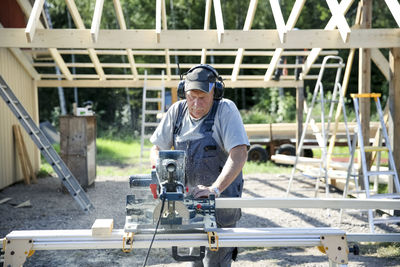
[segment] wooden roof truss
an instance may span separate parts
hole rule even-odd
[[[154,69],[147,77],[149,86],[157,86],[161,81],[161,69],[166,73],[166,87],[175,87],[179,79],[177,62],[171,63],[171,57],[180,56],[194,56],[199,59],[195,62],[179,63],[182,72],[196,64],[209,63],[206,57],[232,57],[232,63],[212,64],[217,69],[223,71],[226,87],[300,87],[305,79],[316,79],[316,75],[309,75],[311,69],[321,67],[316,62],[320,56],[338,54],[337,49],[362,48],[371,48],[371,57],[383,74],[389,80],[389,63],[385,56],[380,52],[379,48],[400,47],[400,29],[360,29],[357,25],[350,27],[345,16],[355,0],[325,0],[332,16],[324,29],[294,29],[306,0],[296,0],[285,23],[279,0],[269,0],[270,5],[277,30],[251,30],[259,0],[249,0],[249,5],[243,29],[225,30],[220,0],[206,0],[203,29],[191,30],[168,30],[165,0],[156,0],[155,29],[128,29],[125,20],[120,0],[113,0],[114,7],[119,29],[111,30],[101,30],[100,25],[105,0],[96,0],[92,21],[90,29],[86,29],[74,0],[65,0],[70,14],[76,26],[74,29],[51,29],[41,23],[40,19],[45,0],[35,0],[33,7],[28,0],[17,0],[21,8],[29,20],[25,29],[4,28],[0,27],[0,46],[9,48],[36,81],[39,87],[143,87],[144,70]],[[400,26],[400,6],[398,0],[384,0],[398,26]],[[290,64],[280,64],[282,56],[289,57],[304,56],[304,63]],[[66,55],[88,55],[90,62],[65,62]],[[145,55],[164,59],[157,63],[137,63],[135,57]],[[127,59],[122,62],[100,62],[103,55],[118,55]],[[243,59],[247,57],[262,57],[267,60],[261,64],[247,64]],[[277,68],[285,68],[289,70],[290,75],[284,75],[274,80],[274,73]],[[210,21],[212,6],[214,10],[216,29],[210,29]],[[110,74],[107,69],[123,68],[124,74]],[[257,75],[247,75],[242,73],[249,69],[259,70]],[[296,79],[293,69],[303,69],[300,78]],[[85,74],[79,71],[86,68],[94,69],[93,74]],[[56,70],[58,66],[59,72],[42,72],[43,68]],[[73,67],[77,73],[70,72]],[[337,67],[334,63],[328,67]]]

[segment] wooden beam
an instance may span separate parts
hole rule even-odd
[[[74,1],[75,0],[66,0],[66,2],[67,6],[72,18],[77,29],[85,29],[85,26],[78,10]]]
[[[142,88],[144,84],[143,80],[134,81],[132,80],[107,80],[103,81],[97,80],[71,80],[73,81],[65,80],[37,80],[37,87],[56,87],[60,86],[65,87],[96,88],[122,88],[126,87],[135,88]],[[294,88],[303,86],[303,81],[270,81],[266,82],[261,80],[256,81],[252,80],[240,80],[233,82],[226,80],[225,82],[226,88],[267,88],[271,87]],[[161,81],[161,77],[159,74],[158,80],[147,80],[147,86],[151,87],[156,86],[160,86]],[[168,88],[176,87],[179,81],[179,77],[176,79],[169,81],[165,81],[165,87]]]
[[[64,74],[67,79],[71,78],[71,74],[69,70],[66,66],[64,61],[57,49],[53,48],[49,48],[49,51],[52,57],[57,64],[60,68],[61,72]],[[18,2],[22,10],[27,17],[28,15],[33,13],[33,11],[32,7],[28,1],[26,0],[18,0]],[[33,67],[31,62],[27,60],[25,62],[21,62],[29,73],[31,73],[32,77],[36,80],[36,79],[40,79],[40,77],[36,70],[32,71]],[[44,28],[41,22],[39,20],[37,23],[37,27],[38,29],[42,29]],[[19,53],[15,51],[14,51],[15,55]]]
[[[89,56],[94,65],[96,71],[100,77],[101,80],[105,80],[106,79],[105,74],[101,66],[100,62],[96,53],[94,49],[88,49],[89,53]]]
[[[365,93],[371,93],[371,53],[370,49],[364,48],[359,48],[359,65],[358,88],[358,93],[362,94]],[[370,120],[370,111],[371,99],[367,98],[360,98],[359,101],[360,118],[362,135],[366,137],[370,136],[369,122]],[[367,29],[371,28],[372,20],[372,0],[361,0],[362,4],[362,14],[360,27],[363,29]],[[370,165],[371,153],[366,153],[366,161],[368,165]],[[364,137],[364,145],[367,146],[369,145],[369,139]]]
[[[170,58],[169,49],[165,49],[165,58],[166,68],[167,80],[171,80],[171,73]],[[165,0],[162,0],[162,21],[163,29],[166,30],[167,30],[167,18],[166,11]]]
[[[310,69],[310,67],[315,61],[322,50],[323,47],[320,47],[316,46],[315,48],[314,46],[310,54],[307,58],[304,64],[302,71],[301,77],[307,75]],[[346,14],[348,10],[351,6],[354,1],[355,0],[344,0],[340,3],[339,7],[340,11],[342,14]],[[334,30],[337,25],[336,26],[336,21],[332,18],[331,18],[328,23],[325,27],[324,30]]]
[[[400,28],[400,5],[398,1],[396,0],[385,0],[385,1],[398,25]]]
[[[389,123],[389,136],[392,148],[394,160],[396,165],[397,173],[400,173],[400,135],[398,134],[400,130],[400,73],[400,48],[392,48],[389,53],[390,71],[389,94],[389,112],[390,116]]]
[[[221,44],[223,40],[224,30],[224,26],[222,12],[220,0],[213,0],[214,10],[216,22],[217,30],[218,44]]]
[[[55,61],[55,62],[61,71],[65,76],[67,80],[71,80],[73,79],[70,71],[69,70],[62,57],[57,51],[57,49],[53,48],[49,48],[50,54],[51,52],[52,57]]]
[[[248,31],[252,28],[251,27],[254,17],[258,0],[251,0],[246,17],[245,23],[243,29],[243,31]],[[243,48],[239,48],[235,59],[234,67],[232,71],[231,78],[232,81],[236,81],[240,70],[240,66],[242,62],[243,58],[244,49]]]
[[[209,29],[210,24],[211,8],[211,0],[206,0],[205,12],[204,25],[204,31],[210,30]],[[207,49],[206,48],[202,48],[201,55],[201,59],[200,63],[202,64],[206,64],[207,53]]]
[[[28,42],[32,42],[34,37],[37,26],[39,19],[41,13],[43,8],[44,2],[44,0],[36,0],[33,7],[31,12],[29,16],[28,15],[29,19],[25,30],[26,37]]]
[[[390,79],[390,69],[388,60],[385,57],[378,48],[375,48],[371,49],[371,58],[381,72],[385,77],[388,82]]]
[[[170,55],[197,56],[202,56],[202,50],[171,50]],[[244,53],[245,56],[273,56],[274,52],[275,51],[261,50],[256,51],[252,50],[251,51],[245,50]],[[96,52],[99,55],[127,55],[126,50],[109,49],[105,50],[98,49]],[[164,55],[164,51],[160,50],[132,50],[133,55],[153,55],[160,56]],[[218,56],[235,56],[237,52],[236,50],[215,50],[207,52],[211,55]],[[73,54],[88,55],[88,51],[85,49],[59,49],[59,54]],[[310,53],[310,51],[298,50],[292,50],[288,51],[283,51],[282,55],[287,56],[308,56]],[[46,49],[41,50],[43,51],[34,50],[24,51],[27,53],[44,56],[48,54]],[[338,50],[323,50],[320,55],[338,55]]]
[[[265,75],[264,80],[267,81],[271,80],[272,75],[281,57],[282,51],[283,53],[283,48],[277,48],[272,58],[269,66],[267,70]]]
[[[336,25],[339,30],[340,33],[343,40],[343,42],[347,42],[351,31],[345,18],[337,1],[338,0],[327,0],[327,3],[330,10],[332,14],[332,18],[335,22]]]
[[[120,29],[125,30],[127,29],[125,21],[124,16],[121,5],[120,0],[113,0],[114,7],[116,12],[117,18],[120,28]],[[136,80],[138,75],[138,74],[134,57],[132,50],[132,49],[127,48],[129,49],[126,49],[126,55],[127,55],[131,70],[132,73],[134,77],[133,79]]]
[[[168,30],[161,33],[163,37],[159,44],[154,41],[154,30],[100,30],[98,42],[92,43],[89,30],[69,29],[37,30],[35,40],[29,44],[25,38],[24,29],[5,28],[0,30],[0,36],[8,36],[0,39],[0,47],[39,48],[68,48],[125,49],[129,48],[136,49],[189,49],[200,49],[204,48],[221,49],[271,49],[282,48],[287,49],[322,48],[335,49],[362,48],[383,48],[400,47],[400,29],[354,29],[347,43],[342,42],[340,34],[337,30],[303,30],[291,31],[287,33],[287,42],[282,45],[275,30],[253,30],[249,31],[235,30],[226,30],[224,36],[224,42],[219,44],[214,31],[194,30]]]
[[[135,67],[142,68],[166,68],[168,64],[162,63],[138,63]],[[130,63],[100,63],[101,67],[106,68],[130,68]],[[76,62],[74,63],[70,63],[64,64],[68,67],[83,68],[94,68],[94,63],[88,63]],[[265,69],[270,66],[267,64],[242,64],[240,68],[247,69]],[[230,69],[234,68],[234,64],[219,63],[221,64],[216,63],[212,65],[217,69]],[[57,65],[53,62],[37,62],[32,64],[35,67],[53,67]],[[277,67],[282,68],[294,69],[302,66],[302,64],[278,64]],[[184,63],[179,65],[181,68],[186,69],[190,68],[194,65],[191,63]],[[333,63],[329,63],[324,66],[327,68],[337,68],[341,65]],[[311,68],[321,68],[321,64],[313,64]],[[178,68],[177,64],[171,64],[170,67],[173,68]]]
[[[273,15],[278,33],[281,44],[286,42],[286,35],[287,31],[285,25],[285,24],[281,10],[279,0],[271,0],[269,1],[271,6]]]
[[[161,33],[161,28],[162,4],[161,0],[156,0],[156,17],[155,15],[156,23],[155,27],[156,26],[155,30],[156,34],[156,39],[157,43],[160,43]]]
[[[289,17],[288,21],[286,25],[286,30],[291,30],[294,28],[303,6],[304,6],[305,0],[296,0],[296,1]],[[283,52],[283,48],[277,48],[275,51],[270,63],[270,65],[267,70],[265,76],[264,81],[269,81],[270,80],[279,61],[281,57]]]
[[[305,3],[305,0],[296,0],[296,1],[293,6],[292,10],[289,16],[288,20],[286,24],[286,28],[288,31],[293,29],[297,21]]]
[[[100,27],[102,12],[104,4],[104,0],[96,0],[96,2],[93,16],[91,28],[91,35],[93,42],[97,42]]]
[[[75,0],[66,0],[66,3],[69,11],[71,15],[78,30],[70,30],[73,31],[84,31],[86,32],[88,30],[85,30],[85,26],[78,10],[74,1]],[[101,80],[105,80],[105,75],[103,70],[100,65],[100,62],[96,53],[94,49],[90,46],[86,45],[87,46],[82,48],[88,48],[89,57],[90,57],[95,66],[95,69]],[[57,46],[48,46],[51,47],[59,47]],[[90,42],[94,43],[91,39]],[[67,38],[70,37],[71,36],[67,36]]]

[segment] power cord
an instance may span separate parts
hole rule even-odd
[[[162,215],[164,207],[165,202],[165,198],[163,198],[162,203],[162,204],[159,217],[156,226],[155,231],[153,236],[149,247],[147,253],[145,260],[142,266],[145,267],[151,250],[155,237],[157,232]]]

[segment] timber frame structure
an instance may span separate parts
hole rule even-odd
[[[214,64],[216,69],[231,69],[231,75],[223,75],[227,88],[286,87],[300,87],[304,79],[316,79],[316,76],[308,75],[311,68],[319,68],[321,64],[315,64],[320,55],[337,54],[337,51],[323,51],[323,49],[369,49],[371,58],[389,80],[389,62],[378,49],[400,47],[400,28],[371,29],[372,0],[362,0],[359,5],[360,9],[361,23],[350,29],[345,16],[355,0],[344,0],[339,3],[335,0],[326,0],[332,16],[324,29],[294,29],[306,0],[296,0],[289,17],[285,23],[278,0],[269,0],[277,30],[252,30],[251,26],[257,9],[258,0],[250,0],[246,18],[243,29],[225,30],[220,0],[206,0],[204,20],[204,29],[186,30],[168,30],[165,0],[156,0],[155,29],[127,29],[120,0],[113,0],[116,17],[120,30],[101,30],[100,25],[104,0],[96,0],[91,28],[86,29],[74,0],[66,0],[67,7],[76,27],[72,29],[50,29],[41,22],[40,17],[42,13],[45,0],[35,0],[33,7],[28,0],[16,0],[29,21],[25,29],[17,28],[0,28],[0,47],[10,48],[23,64],[26,69],[37,82],[37,87],[139,87],[143,86],[143,69],[165,69],[167,82],[166,87],[175,87],[180,75],[172,75],[172,69],[177,69],[177,63],[171,63],[170,57],[177,55],[188,55],[199,56],[200,61],[181,64],[181,69],[187,69],[196,64],[207,63],[207,56],[232,56],[235,60],[230,64]],[[273,80],[273,74],[276,68],[296,69],[301,67],[302,73],[299,80],[293,75],[285,75],[278,81]],[[164,63],[135,63],[135,56],[148,55],[165,57]],[[397,0],[384,0],[396,21],[400,26],[400,6]],[[102,63],[98,57],[102,55],[118,55],[125,56],[128,63]],[[68,54],[89,55],[91,63],[66,62],[62,56]],[[280,56],[306,56],[305,62],[296,64],[279,64]],[[243,57],[252,57],[259,56],[271,60],[262,64],[244,64]],[[240,75],[240,69],[258,69],[266,71],[264,75]],[[95,70],[95,74],[83,74],[70,72],[73,67],[78,69],[91,68]],[[117,75],[107,74],[107,68],[121,68],[127,70],[126,74]],[[61,73],[41,73],[40,68],[51,67],[58,66]],[[214,11],[217,29],[210,29],[210,19],[212,6]],[[149,82],[158,84],[161,79],[161,74],[148,76]]]
[[[144,80],[144,69],[158,69],[160,74],[147,76],[147,86],[158,86],[161,81],[161,69],[166,73],[165,87],[176,87],[180,77],[171,70],[177,69],[177,64],[171,62],[171,57],[177,55],[198,56],[199,60],[179,65],[183,69],[187,69],[196,64],[207,63],[207,56],[229,56],[235,59],[229,64],[212,64],[217,69],[230,70],[230,75],[222,75],[227,88],[266,88],[270,87],[293,88],[303,88],[304,80],[317,78],[309,73],[312,68],[319,68],[318,59],[321,55],[337,54],[337,49],[349,49],[353,58],[349,58],[346,63],[350,70],[354,55],[354,50],[359,48],[359,93],[371,93],[371,59],[390,83],[389,100],[390,127],[394,157],[400,167],[400,135],[393,135],[400,122],[400,103],[400,28],[371,28],[372,22],[372,0],[360,0],[354,26],[350,27],[345,16],[356,0],[325,0],[331,13],[331,18],[323,29],[295,29],[296,23],[307,0],[296,0],[285,23],[279,0],[268,0],[275,21],[276,29],[262,29],[252,30],[252,24],[257,8],[258,0],[249,0],[249,6],[243,28],[225,30],[220,0],[205,0],[204,29],[171,30],[167,29],[167,16],[165,0],[156,0],[155,29],[129,29],[126,24],[120,0],[113,0],[114,7],[119,29],[99,29],[105,0],[96,0],[90,29],[86,29],[84,23],[74,0],[65,0],[68,9],[76,28],[62,29],[51,29],[40,20],[46,0],[36,0],[32,6],[30,0],[15,0],[28,20],[26,28],[5,28],[0,25],[0,48],[8,48],[31,76],[37,87],[96,87],[101,88],[142,87]],[[400,3],[396,0],[385,0],[385,8],[389,9],[396,24],[400,27]],[[286,75],[277,80],[273,79],[273,73],[278,68],[289,68],[289,74],[293,74],[295,69],[302,68],[301,76]],[[152,55],[164,58],[162,63],[135,63],[135,56]],[[125,57],[127,63],[102,63],[100,55],[119,55]],[[298,132],[301,132],[301,117],[304,97],[302,90],[297,90]],[[90,59],[90,63],[66,62],[66,54],[87,55]],[[305,63],[289,64],[279,64],[282,57],[305,56]],[[245,64],[244,57],[263,57],[267,59],[264,64]],[[241,75],[239,70],[254,69],[263,70],[264,75]],[[361,103],[362,117],[369,121],[369,103]],[[93,74],[73,73],[71,68],[94,68]],[[108,68],[122,68],[126,70],[125,74],[116,75],[107,73]],[[60,72],[46,73],[40,72],[41,68],[53,68],[57,66]],[[216,29],[210,29],[210,20],[212,8],[215,16]],[[389,49],[389,59],[384,56],[380,48]],[[369,136],[369,129],[367,125],[363,130],[363,136]]]

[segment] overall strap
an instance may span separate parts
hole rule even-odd
[[[181,102],[180,101],[178,108],[178,114],[177,118],[175,122],[175,125],[173,134],[176,135],[178,134],[179,135],[182,128],[182,124],[184,116],[187,110],[187,101],[185,100]]]
[[[212,126],[214,125],[214,121],[215,115],[218,109],[219,104],[219,100],[214,100],[214,102],[211,110],[209,114],[206,118],[204,122],[203,123],[202,128],[202,132],[212,132]]]

